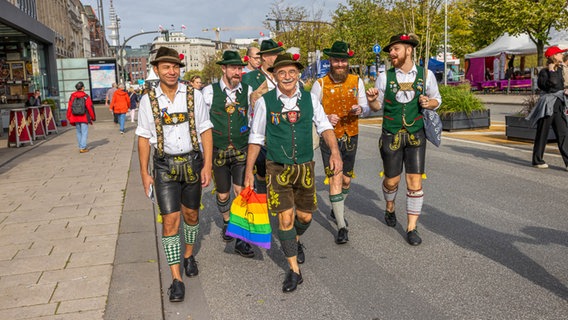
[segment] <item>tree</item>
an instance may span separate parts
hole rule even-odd
[[[203,79],[203,83],[211,83],[219,81],[222,76],[222,71],[220,66],[216,62],[222,59],[222,51],[216,51],[215,55],[211,55],[207,56],[205,60],[204,67],[201,72]]]
[[[322,21],[323,11],[321,7],[310,14],[306,8],[301,6],[284,6],[284,0],[278,0],[273,3],[265,25],[271,32],[275,34],[275,40],[283,43],[285,48],[298,47],[301,53],[300,62],[305,65],[308,65],[308,53],[322,48],[328,41],[332,27],[328,22]],[[274,20],[274,24],[269,22]]]
[[[485,46],[486,45],[476,46],[474,39],[480,34],[480,39],[483,38],[487,40],[488,34],[482,34],[474,31],[473,24],[473,20],[476,14],[474,9],[469,0],[458,0],[448,5],[448,26],[451,26],[448,31],[449,37],[449,43],[452,53],[456,56],[462,58],[468,53],[476,51],[477,49]]]
[[[564,29],[568,27],[568,1],[548,0],[474,0],[474,4],[477,15],[475,22],[475,30],[480,30],[477,32],[491,32],[491,30],[497,30],[501,33],[506,32],[514,36],[524,33],[528,34],[529,38],[535,43],[537,50],[538,64],[543,66],[543,54],[545,45],[547,45],[549,34],[552,28],[559,30]]]

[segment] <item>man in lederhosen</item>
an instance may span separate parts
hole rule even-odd
[[[422,240],[417,231],[417,222],[422,210],[424,193],[422,187],[422,174],[424,173],[426,144],[423,117],[421,112],[422,108],[434,110],[441,105],[441,98],[434,74],[428,69],[427,74],[423,67],[416,66],[412,59],[413,49],[419,44],[416,35],[400,34],[391,37],[390,43],[382,50],[388,53],[394,67],[379,75],[375,83],[375,88],[367,89],[367,96],[370,108],[376,111],[384,107],[382,134],[379,141],[379,147],[384,169],[385,176],[382,187],[383,194],[386,202],[385,221],[388,226],[395,227],[397,223],[395,212],[395,200],[401,178],[401,174],[404,166],[407,190],[406,194],[407,226],[406,230],[408,243],[415,246],[421,244]]]
[[[282,291],[287,292],[294,291],[303,280],[298,264],[300,259],[298,252],[299,238],[308,228],[312,219],[312,213],[317,209],[313,152],[313,125],[331,149],[330,168],[337,176],[342,173],[342,163],[333,129],[321,105],[316,97],[308,92],[300,89],[297,84],[303,64],[293,59],[291,54],[286,53],[278,56],[269,71],[274,73],[277,80],[277,88],[266,93],[257,101],[249,139],[249,144],[245,180],[245,187],[254,184],[253,167],[262,145],[266,145],[267,153],[266,160],[268,196],[267,200],[270,211],[278,214],[279,224],[278,236],[281,242],[281,246],[290,268],[283,283]]]
[[[347,220],[344,215],[345,210],[344,204],[350,189],[351,180],[354,176],[354,166],[358,143],[358,117],[363,114],[368,114],[370,110],[367,101],[364,83],[357,75],[349,74],[349,59],[354,56],[354,52],[349,49],[349,45],[342,41],[335,41],[331,48],[324,49],[323,53],[329,57],[330,65],[330,72],[325,76],[317,80],[313,85],[311,91],[319,99],[330,122],[334,127],[334,132],[337,139],[343,163],[343,175],[335,175],[329,169],[330,151],[326,144],[320,141],[320,148],[326,175],[329,180],[329,196],[332,208],[331,217],[337,222],[338,232],[335,240],[337,244],[345,244],[348,240]]]
[[[222,68],[223,76],[219,82],[210,85],[201,90],[213,125],[213,178],[215,183],[217,207],[223,216],[222,239],[228,243],[234,238],[225,234],[229,220],[231,201],[231,185],[236,196],[241,193],[243,188],[249,132],[249,98],[252,91],[251,86],[241,84],[242,69],[246,64],[241,58],[238,52],[228,50],[223,53],[223,60],[217,62]],[[237,238],[235,244],[234,251],[244,257],[254,258],[254,252],[249,244]]]
[[[202,188],[210,183],[212,168],[212,124],[201,94],[199,91],[178,82],[180,74],[180,67],[184,66],[176,50],[162,46],[157,52],[155,59],[151,62],[154,71],[160,80],[158,86],[142,97],[140,103],[137,133],[141,177],[146,194],[152,195],[151,188],[155,190],[155,197],[163,220],[162,231],[162,245],[172,274],[173,282],[169,289],[169,301],[174,302],[184,301],[185,289],[180,270],[181,243],[178,231],[180,226],[180,216],[183,216],[183,228],[185,244],[184,269],[188,277],[196,276],[199,272],[193,253],[193,247],[199,231],[199,212]],[[148,170],[151,151],[154,151],[152,176]],[[203,151],[200,150],[198,138],[200,135]]]

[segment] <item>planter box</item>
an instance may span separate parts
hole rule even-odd
[[[531,128],[529,121],[525,120],[525,118],[521,116],[516,116],[505,116],[506,128],[506,135],[508,139],[529,140],[534,141],[536,134],[536,128]],[[548,141],[553,141],[557,139],[551,127],[548,133]]]
[[[440,117],[442,121],[443,126],[443,130],[448,131],[465,129],[482,128],[489,128],[490,124],[490,110],[486,110],[482,111],[475,111],[470,114],[463,112],[454,112],[441,116]]]

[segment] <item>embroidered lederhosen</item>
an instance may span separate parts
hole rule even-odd
[[[199,180],[199,174],[194,167],[199,166],[196,162],[201,162],[201,158],[197,134],[195,119],[193,93],[193,88],[188,87],[186,95],[187,99],[187,113],[168,113],[164,110],[160,110],[158,101],[154,90],[150,90],[148,95],[150,100],[152,110],[156,129],[157,141],[156,158],[162,162],[167,163],[168,169],[163,174],[163,180],[186,182],[193,184]],[[189,130],[192,143],[192,153],[184,155],[168,155],[164,153],[164,138],[163,125],[179,124],[187,121],[189,124]]]

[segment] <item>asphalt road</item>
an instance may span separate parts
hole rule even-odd
[[[380,189],[380,160],[377,149],[379,128],[362,125],[355,179],[346,204],[350,241],[341,247],[333,243],[337,228],[328,218],[330,208],[327,189],[324,185],[320,153],[316,150],[319,211],[315,212],[313,223],[302,239],[306,247],[306,263],[300,266],[305,281],[294,293],[282,294],[281,286],[287,267],[277,239],[273,237],[272,250],[256,249],[255,259],[245,259],[233,253],[233,243],[225,244],[220,237],[221,217],[216,208],[210,188],[204,193],[200,235],[196,256],[200,270],[199,277],[186,279],[186,300],[182,303],[170,303],[164,293],[164,319],[373,319],[564,319],[568,311],[568,226],[567,213],[568,175],[558,155],[546,155],[550,170],[540,170],[530,167],[530,150],[515,149],[446,138],[439,150],[429,144],[427,154],[427,178],[424,182],[425,202],[419,228],[423,241],[422,246],[412,247],[406,243],[404,230],[405,186],[401,185],[397,199],[398,225],[394,229],[386,226],[382,218],[385,206]],[[161,252],[162,285],[167,288],[171,280]],[[274,217],[272,229],[278,228]]]

